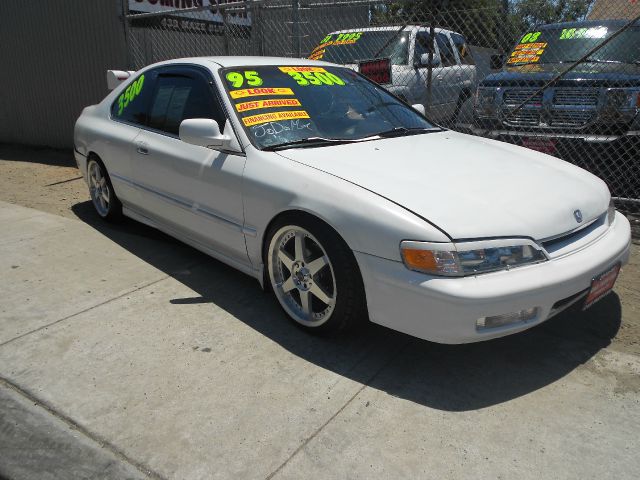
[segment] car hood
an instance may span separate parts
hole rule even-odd
[[[630,64],[602,63],[586,62],[579,65],[574,69],[564,75],[555,85],[560,86],[575,86],[577,81],[580,85],[612,87],[632,87],[640,85],[640,65]],[[569,68],[569,64],[553,63],[549,64],[536,64],[508,67],[499,72],[488,75],[479,85],[483,86],[525,86],[529,87],[542,86]]]
[[[438,226],[454,240],[497,237],[529,237],[539,240],[571,231],[601,215],[607,209],[610,195],[605,183],[586,171],[551,156],[505,143],[449,131],[369,141],[318,148],[289,149],[278,152],[281,156],[338,177],[380,195]],[[582,222],[578,223],[573,213],[581,210]]]

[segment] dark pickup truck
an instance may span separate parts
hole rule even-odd
[[[478,86],[474,107],[474,133],[536,149],[575,163],[597,174],[607,182],[614,196],[633,199],[640,198],[640,28],[639,22],[626,29],[546,89],[541,88],[628,23],[622,20],[606,20],[563,23],[546,25],[525,33],[507,57],[500,72],[488,75]]]

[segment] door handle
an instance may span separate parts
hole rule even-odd
[[[148,155],[149,153],[148,146],[146,143],[142,142],[138,143],[137,144],[137,151],[139,154]]]

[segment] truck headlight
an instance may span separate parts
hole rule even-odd
[[[640,107],[640,91],[636,89],[611,88],[607,89],[603,108],[602,112],[603,120],[614,121],[630,121],[637,112]]]
[[[482,118],[497,118],[497,107],[496,102],[497,90],[494,88],[479,87],[477,90],[474,107],[476,116]]]
[[[512,239],[510,240],[494,240],[452,243],[438,243],[407,241],[401,242],[400,248],[403,261],[406,267],[412,270],[439,276],[466,276],[513,268],[520,266],[546,261],[547,257],[541,249],[532,241],[524,239]]]

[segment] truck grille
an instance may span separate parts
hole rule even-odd
[[[589,123],[591,119],[595,117],[595,111],[586,111],[564,110],[553,110],[551,116],[551,126],[556,127],[581,127]]]
[[[517,127],[563,128],[571,128],[575,129],[584,127],[596,119],[600,91],[595,88],[588,89],[566,88],[552,88],[536,94],[536,89],[508,89],[504,92],[502,112],[505,124]],[[514,110],[526,101],[525,105],[517,111]]]
[[[554,105],[571,106],[587,106],[596,107],[598,102],[599,92],[597,89],[560,88],[555,90]]]
[[[522,90],[507,90],[504,95],[504,101],[505,105],[516,107],[529,99],[537,91],[533,89],[524,89]],[[527,106],[528,105],[542,104],[542,92],[538,92],[535,97],[527,102]]]
[[[508,119],[508,124],[516,126],[538,126],[540,123],[540,110],[531,108],[523,108],[518,111],[510,115]]]

